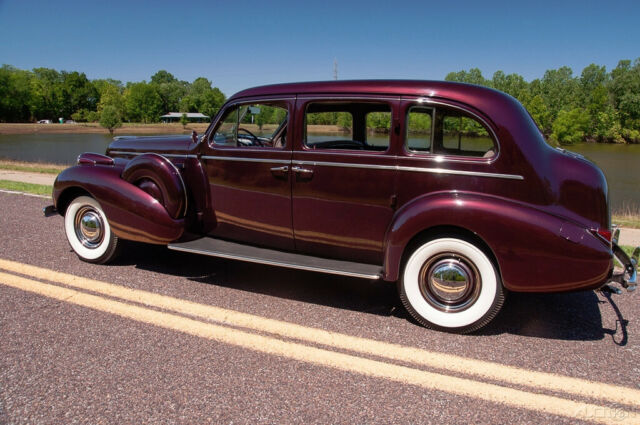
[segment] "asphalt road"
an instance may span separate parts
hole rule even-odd
[[[79,262],[64,239],[61,217],[44,218],[40,213],[46,199],[0,192],[0,424],[118,424],[159,423],[165,424],[412,423],[640,423],[640,325],[637,293],[608,298],[592,292],[552,295],[511,294],[503,311],[491,325],[478,334],[461,336],[427,330],[412,322],[399,306],[394,285],[199,257],[141,244],[130,244],[118,262],[106,267]]]

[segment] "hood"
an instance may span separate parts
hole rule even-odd
[[[107,147],[106,155],[113,157],[121,155],[124,153],[145,153],[174,154],[185,154],[196,147],[196,144],[192,143],[191,136],[187,135],[173,135],[169,136],[145,136],[141,137],[131,136],[119,136],[114,138],[112,143]]]

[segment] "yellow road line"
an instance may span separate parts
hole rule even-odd
[[[588,412],[600,412],[607,408],[597,405],[569,400],[558,397],[533,393],[492,384],[425,371],[299,344],[200,321],[169,313],[154,310],[62,287],[44,283],[5,273],[0,273],[0,283],[15,288],[69,303],[116,315],[125,318],[211,340],[273,355],[345,371],[417,386],[427,389],[445,392],[550,414],[573,418],[584,419]],[[638,414],[632,411],[616,410],[617,415],[613,420],[603,415],[586,416],[586,419],[602,423],[631,424],[636,422]]]
[[[11,261],[0,259],[0,269],[22,274],[42,280],[46,280],[146,305],[253,330],[355,352],[473,376],[528,387],[559,392],[634,406],[640,406],[640,390],[632,388],[544,372],[533,371],[512,366],[431,351],[332,332],[202,304],[140,290],[133,289]]]

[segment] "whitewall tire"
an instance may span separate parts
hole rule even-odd
[[[93,263],[106,263],[112,260],[118,255],[119,241],[117,237],[112,231],[104,212],[96,200],[88,196],[79,196],[70,203],[66,210],[64,219],[66,236],[71,247],[81,260]]]
[[[504,301],[504,293],[499,275],[489,257],[475,245],[465,240],[454,237],[444,237],[426,242],[411,253],[404,267],[399,285],[401,299],[408,312],[419,322],[425,326],[434,329],[460,333],[466,333],[474,331],[489,323],[499,311]]]

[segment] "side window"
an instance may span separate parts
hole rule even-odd
[[[461,111],[442,109],[438,109],[436,116],[436,121],[440,123],[443,131],[436,138],[434,145],[434,153],[438,154],[455,155],[475,157],[491,157],[495,155],[494,143],[488,132],[480,122],[473,118],[465,115]]]
[[[431,108],[413,107],[409,109],[407,120],[407,129],[406,140],[409,151],[426,152],[430,152],[431,148],[432,130],[432,119],[434,110]]]
[[[380,102],[314,102],[307,105],[305,111],[305,131],[304,142],[306,147],[313,149],[340,149],[349,150],[384,151],[388,149],[390,140],[391,108],[388,104]]]
[[[431,107],[414,106],[407,111],[406,145],[408,150],[414,152],[461,156],[490,158],[496,154],[495,144],[488,130],[475,118],[461,111],[444,107]]]
[[[216,145],[244,147],[262,147],[281,148],[285,146],[288,115],[286,104],[282,104],[277,103],[259,103],[236,105],[227,110],[214,131],[213,141]]]

